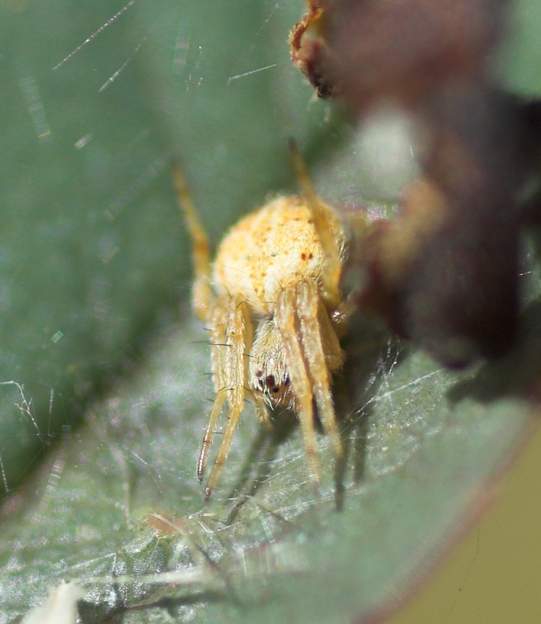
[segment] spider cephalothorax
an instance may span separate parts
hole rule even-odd
[[[207,238],[192,205],[180,172],[176,172],[177,190],[194,243],[193,254],[196,275],[193,294],[194,311],[210,326],[212,367],[216,396],[204,437],[197,470],[200,479],[204,476],[208,453],[219,418],[227,401],[228,417],[221,445],[206,487],[207,497],[217,483],[231,445],[232,437],[247,397],[252,398],[261,421],[268,421],[268,408],[284,405],[296,411],[300,420],[308,465],[314,480],[320,478],[316,443],[314,402],[324,430],[329,435],[336,457],[342,453],[331,391],[331,374],[342,366],[343,356],[337,335],[337,320],[344,321],[344,303],[340,289],[340,279],[346,255],[348,238],[344,225],[336,212],[315,194],[299,155],[294,151],[296,165],[303,188],[303,196],[279,196],[240,220],[225,236],[211,265]]]

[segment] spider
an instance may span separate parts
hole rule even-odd
[[[339,340],[353,307],[342,295],[340,282],[351,241],[346,225],[335,210],[318,197],[296,146],[292,143],[289,147],[303,194],[276,197],[240,220],[224,237],[211,264],[208,238],[194,207],[183,175],[178,167],[174,167],[174,181],[178,198],[192,242],[192,256],[195,276],[192,297],[194,312],[210,328],[212,368],[215,396],[197,463],[197,477],[203,481],[210,447],[221,415],[227,403],[227,418],[222,441],[205,488],[206,500],[217,485],[247,396],[253,400],[259,419],[269,425],[269,410],[282,405],[294,410],[299,416],[309,473],[317,485],[320,473],[316,439],[315,418],[317,413],[330,440],[336,460],[343,455],[331,390],[331,375],[343,366],[344,356]]]

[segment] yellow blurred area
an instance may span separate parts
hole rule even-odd
[[[393,624],[485,624],[506,624],[513,622],[527,624],[541,621],[541,429],[537,428],[509,472],[499,484],[495,500],[443,563],[409,603],[389,621]]]

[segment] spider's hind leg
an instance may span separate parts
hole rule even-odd
[[[333,212],[328,205],[320,199],[316,192],[305,163],[295,141],[290,138],[289,147],[294,168],[306,203],[312,215],[314,226],[323,249],[326,260],[326,269],[322,276],[322,285],[326,300],[332,307],[336,307],[341,301],[340,284],[342,272],[341,251],[333,233],[332,223],[335,219]]]
[[[178,165],[173,165],[173,179],[179,205],[183,214],[187,228],[192,240],[192,259],[195,276],[192,294],[192,303],[197,316],[204,321],[208,321],[211,317],[216,300],[211,287],[210,276],[211,270],[209,240],[195,208],[183,173]]]

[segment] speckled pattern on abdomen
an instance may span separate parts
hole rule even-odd
[[[218,249],[214,265],[214,285],[218,294],[238,296],[249,304],[256,315],[271,315],[279,292],[303,280],[312,281],[318,280],[324,268],[325,257],[312,221],[312,216],[303,199],[297,196],[281,196],[243,218],[224,238]],[[335,238],[343,248],[344,235],[341,223],[336,219],[332,225]]]

